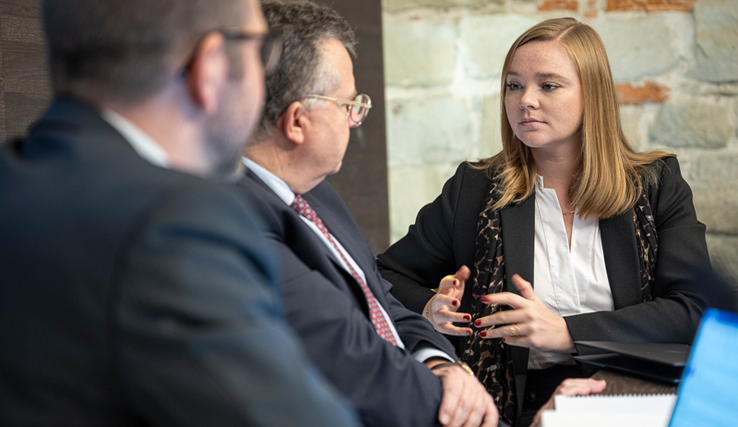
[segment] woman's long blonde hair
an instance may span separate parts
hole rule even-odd
[[[620,214],[633,207],[645,186],[656,183],[658,179],[654,168],[650,166],[654,161],[674,155],[661,151],[635,152],[627,142],[621,127],[618,101],[610,67],[605,48],[598,34],[590,27],[572,18],[559,18],[544,21],[530,28],[515,41],[507,54],[503,68],[501,86],[501,131],[503,150],[495,156],[481,161],[478,167],[486,170],[490,177],[497,175],[500,180],[500,197],[492,209],[501,209],[509,204],[522,202],[533,192],[535,179],[537,173],[530,149],[516,137],[508,121],[505,103],[506,80],[513,57],[520,46],[533,42],[555,40],[562,46],[577,69],[580,77],[584,97],[581,130],[581,162],[569,189],[570,204],[578,209],[579,215],[585,218],[593,215],[599,218],[607,218]]]

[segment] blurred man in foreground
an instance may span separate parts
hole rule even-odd
[[[234,170],[246,139],[260,113],[263,100],[263,64],[271,68],[280,46],[268,37],[266,24],[255,0],[127,0],[49,0],[43,2],[44,25],[49,46],[51,74],[56,99],[25,140],[6,143],[0,149],[0,315],[0,425],[31,425],[354,426],[354,416],[307,364],[286,325],[274,285],[273,267],[243,199],[208,177],[224,177]]]

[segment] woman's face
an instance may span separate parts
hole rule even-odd
[[[573,63],[557,41],[544,41],[529,43],[519,47],[514,56],[506,80],[505,104],[508,121],[517,138],[532,149],[541,149],[552,154],[562,149],[569,150],[578,146],[580,140],[579,131],[582,122],[583,94],[579,75]]]

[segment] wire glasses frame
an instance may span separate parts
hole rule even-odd
[[[346,107],[351,121],[357,126],[361,125],[367,116],[372,106],[371,99],[367,94],[357,94],[355,98],[351,100],[341,98],[337,98],[320,95],[311,94],[304,97],[309,98],[321,99],[336,102],[341,107]]]

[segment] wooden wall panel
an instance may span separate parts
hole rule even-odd
[[[2,44],[0,39],[0,143],[3,143],[6,139],[6,124],[5,111],[4,80],[2,70],[3,59]]]
[[[47,74],[45,46],[39,18],[40,5],[38,0],[16,0],[14,1],[0,1],[0,74],[1,88],[0,115],[2,122],[0,134],[3,140],[23,136],[29,127],[50,102],[51,92]]]

